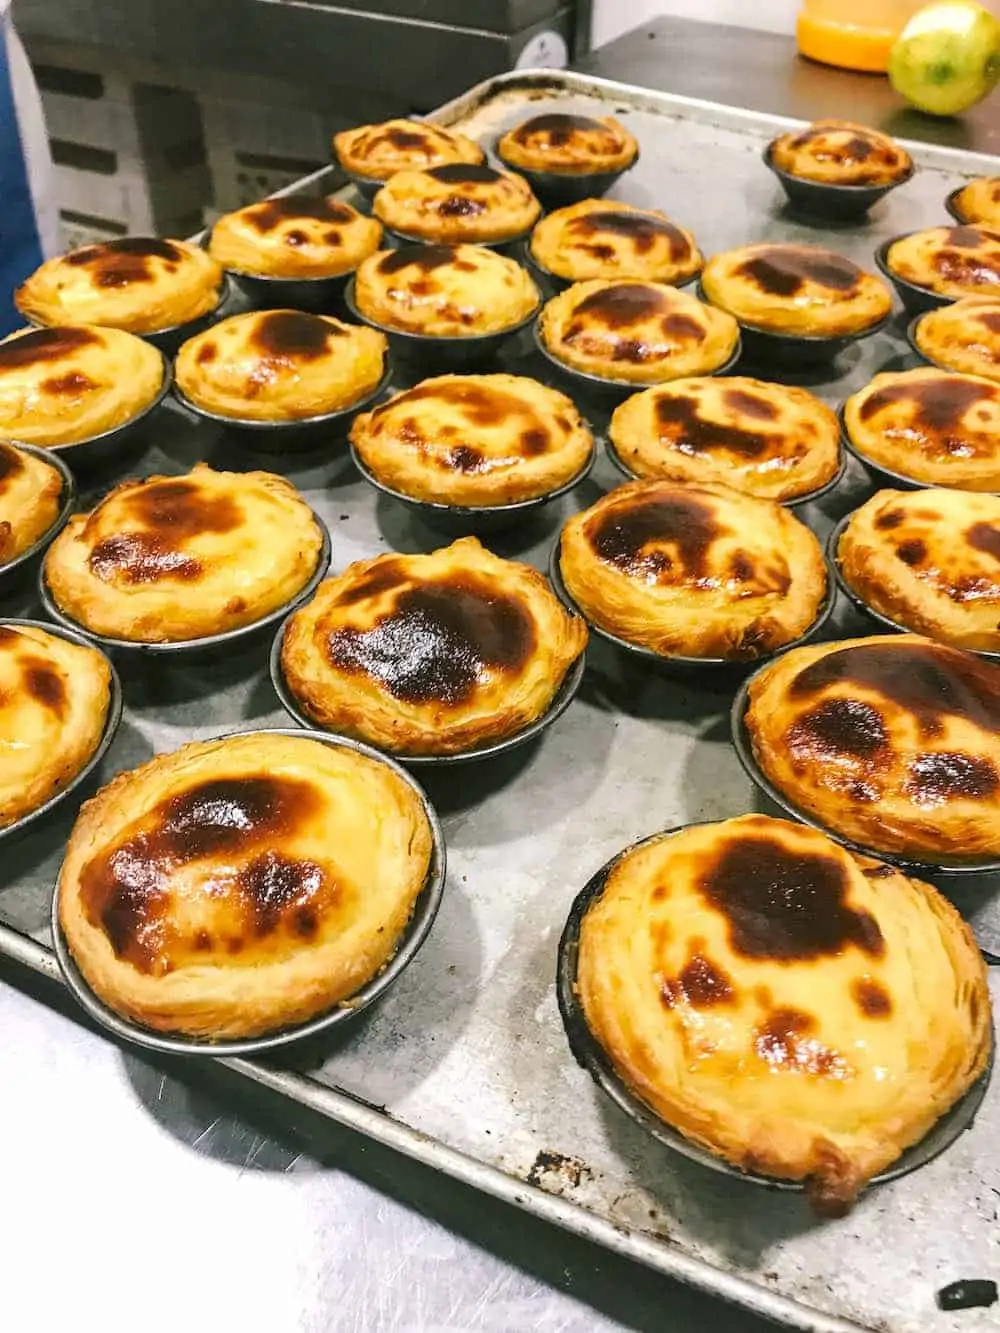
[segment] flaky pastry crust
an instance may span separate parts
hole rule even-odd
[[[557,277],[574,282],[596,279],[630,278],[682,285],[699,272],[705,262],[692,234],[674,223],[665,213],[652,209],[643,209],[615,200],[589,199],[552,212],[536,226],[530,241],[531,254],[538,264]]]
[[[479,145],[464,135],[431,123],[406,119],[396,119],[382,123],[362,126],[340,132],[333,137],[333,150],[341,165],[355,175],[374,181],[385,181],[398,171],[414,168],[424,168],[452,163],[480,163],[485,161],[485,153]]]
[[[639,153],[639,143],[622,124],[611,116],[598,118],[558,112],[549,112],[530,118],[505,133],[497,144],[497,155],[513,168],[564,175],[581,175],[619,170],[632,165]]]
[[[837,185],[860,186],[881,186],[894,184],[908,176],[913,168],[912,158],[904,148],[888,135],[853,122],[835,119],[821,119],[798,131],[792,131],[775,139],[770,147],[771,159],[774,165],[791,175],[807,180]]]
[[[351,272],[381,245],[382,228],[377,219],[366,216],[334,196],[315,197],[292,195],[268,199],[223,215],[212,227],[208,250],[223,267],[242,274],[289,279],[331,277]]]
[[[950,370],[1000,380],[1000,296],[994,299],[977,297],[967,297],[923,315],[916,324],[915,341],[920,351],[932,361]]]
[[[386,224],[403,235],[436,244],[479,243],[496,243],[520,236],[533,226],[541,211],[541,207],[524,177],[480,164],[450,164],[442,166],[401,171],[392,176],[377,194],[373,203],[374,212]]]
[[[997,296],[1000,292],[1000,231],[983,226],[953,225],[918,231],[900,239],[889,248],[886,261],[890,271],[912,284],[945,296],[958,298],[973,295]]]

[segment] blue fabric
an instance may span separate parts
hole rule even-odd
[[[42,262],[42,252],[12,89],[8,56],[8,20],[0,17],[0,337],[25,323],[15,310],[12,299],[13,290]]]

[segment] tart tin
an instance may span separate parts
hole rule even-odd
[[[603,866],[575,898],[559,944],[557,980],[557,1001],[573,1057],[624,1114],[662,1145],[711,1170],[751,1184],[785,1192],[806,1192],[808,1183],[767,1176],[756,1172],[741,1170],[683,1135],[652,1110],[629,1088],[589,1028],[576,986],[581,924],[588,909],[600,896],[615,865],[631,852],[696,825],[686,825],[655,834],[628,847]],[[869,1181],[865,1188],[891,1182],[933,1161],[971,1126],[988,1087],[992,1073],[995,1044],[992,1040],[988,1067],[967,1092],[929,1131],[920,1141],[906,1150],[894,1163]]]
[[[331,543],[328,529],[319,516],[313,513],[322,535],[322,543],[316,569],[307,582],[292,598],[257,621],[222,633],[194,639],[162,642],[142,642],[101,635],[88,629],[62,611],[56,603],[48,586],[43,562],[38,574],[38,591],[44,610],[55,624],[73,632],[87,642],[100,647],[108,654],[155,657],[181,656],[185,662],[196,661],[228,660],[240,652],[254,648],[267,639],[270,630],[313,594],[326,575],[331,557]]]
[[[417,518],[438,530],[455,535],[484,534],[501,531],[522,522],[529,522],[553,502],[570,492],[590,474],[597,457],[596,442],[583,468],[562,485],[540,496],[509,504],[490,506],[461,506],[418,499],[391,488],[375,476],[352,443],[351,452],[354,463],[364,480],[382,494],[406,508]]]
[[[913,233],[903,233],[887,239],[875,252],[874,258],[877,266],[881,272],[893,285],[906,311],[913,315],[952,304],[957,300],[958,296],[946,295],[911,282],[892,271],[888,263],[888,255],[892,246]]]
[[[391,758],[408,768],[450,766],[493,759],[537,738],[561,717],[572,702],[583,679],[586,663],[585,649],[571,666],[547,709],[542,715],[514,734],[458,753],[410,755],[392,752]],[[333,736],[338,733],[317,730],[318,724],[302,711],[283,674],[281,656],[284,640],[290,617],[288,616],[276,635],[270,654],[270,673],[273,686],[283,708],[301,727],[318,735]]]
[[[835,526],[829,535],[827,543],[827,562],[833,570],[838,588],[854,608],[882,630],[900,633],[919,633],[923,631],[905,626],[869,605],[849,582],[842,568],[838,552],[840,539],[855,513],[848,513]],[[981,658],[1000,664],[1000,650],[980,650],[964,649]],[[956,647],[961,645],[945,645]]]
[[[787,817],[823,833],[852,852],[887,862],[918,878],[995,873],[1000,871],[1000,859],[922,861],[904,855],[862,845],[822,823],[815,817],[798,809],[767,776],[757,761],[746,725],[746,714],[749,703],[749,693],[757,677],[770,667],[771,663],[765,663],[739,686],[731,709],[731,736],[737,756],[746,774],[760,791],[784,812]]]
[[[962,212],[958,200],[970,182],[966,182],[951,191],[945,199],[945,207],[948,213],[961,225],[977,225]]]
[[[507,169],[523,177],[529,184],[546,211],[590,199],[603,197],[623,175],[634,167],[639,160],[640,152],[626,165],[612,170],[576,173],[562,173],[533,170],[509,163],[500,151],[501,133],[492,146],[495,155]]]
[[[112,661],[104,654],[110,670],[108,710],[103,733],[93,753],[75,776],[45,802],[13,823],[0,829],[0,842],[18,837],[56,808],[80,787],[101,762],[111,746],[122,718],[123,698],[121,682]],[[35,628],[82,647],[96,648],[87,637],[70,629],[38,620],[23,618],[3,618],[0,624],[6,627],[28,627]]]
[[[184,342],[208,329],[223,317],[234,296],[234,286],[228,274],[224,271],[218,302],[213,309],[198,317],[178,325],[137,335],[141,337],[169,355],[173,355]]]
[[[462,336],[427,335],[393,328],[379,323],[361,313],[355,301],[353,276],[345,290],[344,299],[348,310],[354,319],[385,334],[388,338],[392,354],[413,370],[426,374],[439,374],[462,371],[490,364],[507,340],[535,321],[542,304],[541,297],[535,308],[513,326],[485,334]]]
[[[414,245],[429,245],[442,244],[446,245],[471,244],[481,248],[490,249],[516,259],[520,257],[536,224],[534,223],[519,233],[499,240],[467,240],[460,238],[447,241],[440,241],[435,238],[405,233],[383,222],[384,233],[398,247]]]
[[[776,165],[773,159],[773,141],[763,151],[764,164],[778,177],[793,208],[819,219],[833,222],[859,220],[880,200],[898,187],[908,182],[916,172],[912,164],[906,173],[894,181],[879,185],[853,185],[814,181],[797,176]]]
[[[248,273],[233,269],[226,269],[227,276],[256,309],[288,309],[305,311],[310,313],[335,314],[342,307],[344,289],[354,270],[335,275],[291,278]]]
[[[592,635],[607,642],[636,660],[662,672],[692,678],[708,675],[734,682],[791,649],[807,644],[820,634],[830,617],[835,606],[835,582],[827,570],[827,588],[815,620],[802,635],[765,656],[746,660],[708,657],[664,656],[645,646],[634,644],[604,629],[589,619],[573,598],[564,581],[560,567],[561,533],[553,545],[548,572],[553,589],[566,607],[586,621]]]
[[[372,406],[388,387],[392,377],[391,363],[387,355],[382,377],[375,387],[349,405],[333,411],[306,418],[283,420],[251,420],[225,416],[205,408],[191,400],[175,382],[173,392],[176,402],[190,414],[241,437],[241,442],[261,452],[280,454],[317,449],[322,446],[339,447],[345,444],[350,426],[355,416]]]
[[[145,1027],[118,1014],[95,994],[74,962],[60,925],[58,913],[59,891],[53,894],[51,926],[55,952],[65,983],[89,1016],[118,1037],[151,1050],[174,1054],[222,1057],[262,1053],[322,1034],[346,1024],[381,997],[414,958],[428,936],[443,897],[446,872],[446,846],[439,819],[426,794],[409,773],[385,754],[355,741],[317,731],[277,728],[227,733],[217,739],[259,734],[311,739],[335,748],[350,749],[390,768],[415,791],[421,801],[432,832],[433,846],[427,879],[400,937],[399,947],[384,968],[347,1000],[339,1002],[333,1009],[302,1024],[254,1038],[216,1041],[163,1033]]]
[[[66,524],[77,503],[77,491],[73,475],[64,460],[48,449],[15,442],[12,447],[53,467],[59,474],[62,481],[61,502],[59,512],[50,527],[28,548],[8,563],[0,565],[0,594],[8,593],[17,588],[29,571],[28,567],[44,552]]]
[[[554,273],[537,259],[530,246],[530,232],[523,245],[523,256],[527,265],[539,275],[550,288],[557,292],[567,290],[577,282],[583,280],[562,277]],[[699,280],[701,269],[681,280],[671,282],[662,277],[653,280],[680,289],[687,288]],[[630,275],[626,273],[607,274],[604,280],[609,281],[627,279]]]
[[[777,501],[785,508],[795,508],[819,499],[833,491],[843,478],[847,465],[846,458],[841,448],[839,464],[833,476],[826,482],[810,491]],[[658,479],[633,472],[623,460],[609,437],[605,437],[605,449],[610,462],[629,480],[655,480]],[[731,489],[740,490],[734,483]]]
[[[539,311],[532,326],[532,335],[536,350],[552,369],[562,385],[569,390],[571,396],[581,395],[598,404],[609,406],[618,405],[628,398],[645,390],[669,383],[670,379],[653,382],[638,382],[618,380],[579,370],[559,360],[546,345],[541,334],[541,311]],[[743,351],[742,343],[739,339],[729,359],[716,369],[702,373],[708,376],[722,376],[732,370],[740,359]]]
[[[902,489],[912,491],[931,488],[933,483],[921,481],[892,471],[868,458],[851,439],[847,426],[845,412],[846,404],[841,404],[837,410],[842,430],[842,442],[845,448],[866,470],[871,476],[877,487],[885,487]]]

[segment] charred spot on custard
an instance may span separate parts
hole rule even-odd
[[[929,752],[917,756],[911,761],[905,787],[907,793],[915,803],[925,808],[935,808],[951,800],[978,800],[992,798],[1000,788],[1000,775],[994,765],[985,758],[957,752]]]
[[[219,352],[217,344],[208,340],[200,346],[195,357],[197,365],[204,365],[212,363],[217,359]]]
[[[573,219],[568,228],[570,234],[583,238],[592,238],[603,234],[621,238],[631,243],[637,254],[648,254],[658,242],[666,242],[670,259],[675,263],[691,258],[692,246],[682,230],[668,220],[648,213],[609,209],[593,211]],[[615,254],[613,247],[604,247],[607,252],[605,257],[610,260]],[[598,246],[591,246],[593,252]]]
[[[20,664],[23,686],[27,694],[38,703],[58,716],[63,716],[68,705],[68,695],[63,675],[49,663],[40,658],[31,657],[23,660]]]
[[[258,317],[251,335],[251,343],[264,357],[272,361],[301,360],[307,361],[319,359],[327,353],[332,336],[344,336],[339,328],[322,317],[301,312],[279,310],[264,313]]]
[[[661,999],[666,1007],[672,1009],[682,1004],[701,1010],[733,1004],[737,998],[737,992],[732,980],[723,969],[696,949],[675,979],[664,978],[661,985]]]
[[[350,606],[365,600],[376,597],[399,586],[408,580],[404,564],[399,557],[388,557],[380,560],[358,578],[351,587],[339,593],[336,603],[341,606]]]
[[[248,863],[235,877],[238,890],[248,909],[253,934],[258,940],[271,934],[287,919],[292,933],[303,939],[312,938],[318,932],[319,921],[317,915],[308,905],[319,897],[328,888],[326,875],[321,867],[312,861],[293,858],[274,850],[268,850]]]
[[[378,270],[383,276],[393,276],[406,269],[412,267],[424,273],[429,273],[456,262],[455,247],[440,245],[421,246],[417,245],[408,245],[386,253],[379,259]]]
[[[736,270],[737,276],[745,277],[767,295],[788,298],[798,295],[807,284],[811,283],[839,294],[850,294],[856,292],[864,275],[858,266],[846,258],[830,251],[814,251],[802,248],[775,246],[766,247],[739,264]]]
[[[451,185],[472,184],[490,184],[504,179],[500,172],[487,165],[479,164],[452,163],[427,169],[427,174],[439,183]]]
[[[941,375],[887,385],[870,394],[861,404],[859,414],[862,421],[869,421],[888,408],[902,404],[910,406],[914,423],[929,433],[943,435],[956,430],[961,426],[969,410],[979,403],[997,400],[997,390],[992,387],[947,375]]]
[[[296,195],[266,200],[245,210],[243,217],[262,235],[275,229],[283,222],[296,219],[311,220],[329,224],[346,225],[356,217],[350,208],[333,199],[322,197],[308,197]]]
[[[100,345],[100,337],[87,328],[67,326],[51,328],[37,329],[0,344],[0,371],[22,369],[41,363],[61,360],[86,347]]]
[[[137,585],[168,580],[192,582],[201,576],[203,567],[200,561],[178,550],[156,534],[142,531],[119,534],[103,539],[94,546],[88,557],[88,566],[95,576],[105,582],[111,582],[120,576],[126,583]]]
[[[654,411],[661,440],[667,440],[681,452],[689,454],[711,453],[716,451],[729,452],[749,459],[756,458],[770,450],[772,442],[768,434],[734,425],[723,425],[710,420],[703,413],[700,397],[668,394],[656,399]],[[737,397],[735,391],[727,391],[727,400]],[[739,394],[743,399],[749,395]]]
[[[986,522],[978,522],[970,527],[966,532],[966,540],[973,549],[980,551],[1000,561],[1000,527],[992,523]]]
[[[172,272],[184,258],[184,252],[172,242],[156,238],[141,238],[128,237],[87,247],[66,255],[63,262],[71,266],[91,269],[96,287],[115,288],[153,281],[154,275],[150,260],[160,259]]]
[[[760,1059],[775,1070],[784,1070],[823,1078],[844,1079],[854,1072],[841,1054],[815,1039],[816,1021],[812,1016],[790,1007],[783,1007],[775,1010],[754,1032],[754,1051]]]
[[[596,119],[576,114],[558,113],[549,113],[532,118],[514,130],[513,139],[523,145],[530,144],[534,138],[539,137],[545,140],[553,147],[564,147],[571,143],[578,133],[591,134],[595,132],[611,137],[609,128]]]
[[[619,282],[592,292],[575,306],[574,313],[576,317],[589,316],[610,329],[621,329],[643,321],[662,312],[668,313],[668,297],[654,285],[638,282]],[[699,325],[696,332],[702,333]]]
[[[851,992],[858,1009],[867,1018],[886,1018],[892,1014],[892,1004],[890,995],[879,983],[870,978],[858,978],[852,983]]]
[[[728,531],[718,520],[711,505],[679,489],[674,492],[651,496],[616,506],[590,520],[585,530],[590,545],[600,559],[627,574],[638,577],[659,576],[673,569],[673,559],[663,551],[649,548],[656,542],[674,547],[681,574],[695,578],[706,571],[710,552],[716,540]]]

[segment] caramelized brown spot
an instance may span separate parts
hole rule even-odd
[[[691,257],[691,245],[684,233],[671,222],[646,213],[611,210],[598,210],[573,219],[568,229],[575,236],[590,237],[608,234],[626,239],[632,243],[637,254],[646,254],[661,240],[667,241],[670,259],[676,263]],[[607,258],[613,258],[615,251],[610,247]]]
[[[670,395],[656,399],[655,410],[661,439],[666,438],[681,452],[692,455],[715,451],[726,451],[748,458],[758,457],[769,449],[772,440],[765,434],[733,425],[722,425],[703,418],[699,398]]]
[[[212,939],[208,931],[200,928],[196,933],[193,942],[194,951],[201,952],[212,950]]]
[[[755,394],[742,389],[726,389],[723,393],[723,398],[726,404],[734,411],[761,421],[775,421],[779,415],[779,410],[772,402]]]
[[[244,216],[259,233],[265,234],[289,219],[309,219],[324,223],[344,225],[350,223],[355,215],[349,207],[330,198],[295,195],[266,200],[245,210]]]
[[[610,329],[624,328],[648,318],[667,309],[667,302],[663,292],[651,285],[638,282],[621,282],[596,290],[586,297],[575,307],[575,315],[591,315]]]
[[[431,168],[426,173],[442,184],[463,184],[492,183],[503,179],[498,171],[484,164],[453,163]]]
[[[904,511],[898,510],[888,510],[878,516],[875,520],[874,526],[880,530],[889,531],[894,529],[901,525],[905,520],[906,516]]]
[[[829,251],[801,249],[793,247],[775,246],[766,248],[740,264],[736,271],[739,276],[746,277],[767,294],[789,298],[798,294],[807,283],[812,283],[838,293],[851,293],[856,290],[863,275],[857,265],[844,257]]]
[[[680,342],[701,340],[705,333],[699,321],[692,316],[675,312],[665,316],[661,321],[661,328],[666,337]]]
[[[259,317],[252,333],[252,342],[269,360],[283,362],[294,358],[300,360],[314,360],[323,356],[328,349],[330,338],[339,333],[338,328],[321,317],[301,312],[280,310],[265,313]]]
[[[406,129],[396,126],[392,126],[380,137],[402,151],[417,150],[425,148],[429,141],[429,137],[423,130],[416,126],[412,129]]]
[[[199,349],[196,356],[196,360],[197,364],[202,365],[208,364],[216,360],[218,353],[218,348],[216,344],[212,342],[205,342]]]
[[[833,698],[823,702],[797,720],[789,730],[787,738],[789,746],[797,756],[818,756],[834,754],[845,754],[870,760],[888,745],[888,736],[881,713],[873,706],[861,700],[846,698]]]
[[[97,287],[116,288],[153,280],[153,273],[148,260],[155,258],[163,260],[168,267],[180,263],[184,257],[183,252],[172,242],[156,238],[143,238],[128,237],[82,248],[65,256],[64,262],[75,267],[85,267],[93,270],[94,282]]]
[[[63,375],[49,378],[41,382],[42,391],[58,396],[68,396],[82,393],[99,387],[84,373],[77,371],[70,371]]]
[[[720,966],[711,962],[701,954],[695,953],[684,967],[677,981],[685,998],[694,1008],[705,1009],[730,1003],[735,999],[735,990],[730,979]]]
[[[868,1018],[882,1018],[890,1016],[892,1012],[891,998],[886,990],[877,982],[869,978],[859,978],[854,981],[851,988],[853,997],[859,1009]]]
[[[294,247],[300,247],[308,243],[309,237],[307,233],[300,229],[296,228],[288,232],[284,239],[284,244]]]
[[[967,529],[966,538],[968,545],[1000,561],[1000,527],[988,522],[978,522]]]
[[[791,1008],[779,1008],[755,1032],[754,1047],[758,1057],[773,1068],[793,1071],[815,1076],[842,1079],[852,1072],[841,1054],[816,1041],[811,1035],[816,1029],[815,1020],[810,1016]]]
[[[286,915],[291,916],[293,933],[306,938],[315,933],[318,924],[315,915],[302,905],[315,899],[324,885],[325,876],[321,867],[310,861],[292,859],[274,850],[268,850],[248,864],[237,876],[237,883],[251,910],[254,934],[259,938],[272,933]],[[293,915],[288,911],[293,905],[298,909]]]
[[[852,946],[871,956],[881,956],[886,946],[878,924],[871,915],[847,905],[848,877],[837,856],[791,851],[772,838],[744,836],[732,838],[721,850],[699,885],[707,901],[728,919],[730,947],[743,957],[786,962],[839,956]]]
[[[25,470],[25,464],[22,455],[13,447],[0,441],[0,489],[4,489],[7,483]]]
[[[580,131],[609,133],[608,128],[599,121],[585,116],[561,113],[550,113],[534,117],[517,128],[513,136],[514,140],[522,144],[528,143],[535,136],[543,136],[552,147],[563,147],[571,142],[575,134]]]
[[[0,371],[20,369],[44,362],[60,360],[84,347],[98,344],[99,338],[88,329],[76,327],[58,327],[35,330],[0,344]]]
[[[59,716],[63,714],[69,701],[63,676],[43,659],[31,657],[21,663],[24,687],[27,693],[38,702]]]
[[[978,402],[996,400],[997,392],[992,387],[951,376],[942,375],[914,381],[905,381],[885,386],[871,394],[861,405],[859,415],[864,422],[870,420],[887,407],[902,403],[913,403],[913,421],[929,432],[938,433],[952,432],[959,428],[967,412]]]
[[[928,554],[926,544],[921,539],[913,538],[900,543],[896,551],[898,558],[905,564],[911,567],[918,565],[925,560]]]
[[[398,559],[390,558],[381,561],[363,575],[354,586],[338,594],[337,603],[341,606],[349,606],[368,599],[377,597],[405,582],[408,576],[403,565]]]
[[[931,262],[936,271],[947,280],[967,285],[988,286],[1000,286],[1000,259],[977,252],[986,243],[1000,239],[994,232],[969,226],[948,228],[940,248],[931,255]]]
[[[530,457],[538,456],[546,452],[549,442],[548,432],[540,428],[530,428],[521,432],[520,441],[521,449],[525,456]]]
[[[651,497],[613,508],[587,523],[586,534],[593,549],[600,559],[634,577],[653,578],[674,569],[674,561],[663,551],[646,549],[653,543],[667,544],[676,548],[676,559],[680,566],[678,573],[694,579],[705,574],[708,555],[714,542],[727,531],[719,523],[711,507],[697,498],[678,492],[672,495]]]
[[[994,796],[1000,787],[1000,778],[995,767],[987,759],[960,753],[932,752],[917,756],[911,763],[905,789],[917,805],[935,807],[954,799],[984,799]]]
[[[466,445],[461,445],[453,448],[449,455],[449,463],[455,470],[465,473],[474,473],[481,470],[484,460],[483,452]]]
[[[135,585],[165,580],[191,581],[200,577],[202,570],[201,562],[170,546],[157,534],[145,532],[131,532],[106,538],[95,545],[88,558],[89,569],[102,581],[111,582],[120,575],[126,583]]]
[[[447,266],[455,262],[455,247],[436,245],[408,245],[386,253],[379,261],[379,272],[386,276],[392,276],[411,266],[425,273],[429,273],[439,268]]]

